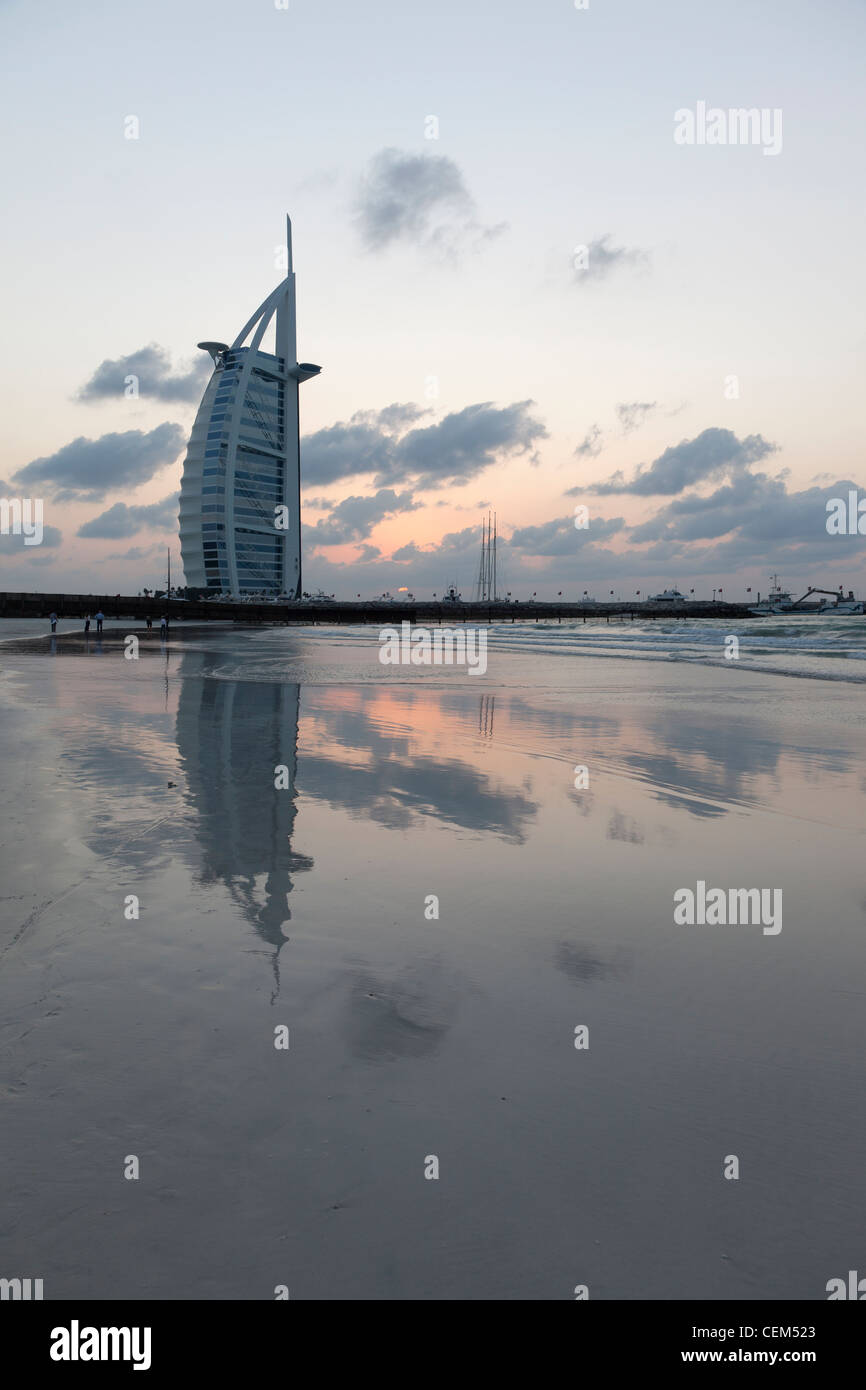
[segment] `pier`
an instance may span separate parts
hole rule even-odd
[[[0,618],[47,619],[53,611],[59,619],[84,618],[101,610],[106,618],[144,622],[148,615],[158,624],[164,614],[170,622],[226,622],[263,625],[339,625],[358,624],[391,625],[404,621],[427,624],[575,621],[613,621],[700,618],[735,619],[752,617],[749,606],[712,601],[667,605],[632,601],[587,603],[556,601],[509,602],[492,600],[457,602],[431,599],[408,602],[373,600],[280,603],[166,599],[139,596],[2,592],[0,596]]]

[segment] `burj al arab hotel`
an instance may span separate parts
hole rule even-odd
[[[299,384],[320,373],[320,367],[297,361],[295,276],[292,261],[291,223],[287,217],[287,276],[257,309],[231,345],[211,341],[199,343],[213,358],[214,370],[206,388],[192,430],[183,469],[180,499],[180,537],[186,584],[240,597],[252,593],[295,599],[301,596],[300,472],[299,467]],[[275,352],[264,352],[261,346],[267,329],[275,317]]]

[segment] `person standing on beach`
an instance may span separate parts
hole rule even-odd
[[[89,635],[91,620],[90,615],[87,615],[85,619],[84,630],[85,635]]]
[[[50,615],[50,629],[52,634],[56,633],[57,623],[57,615],[53,611]]]
[[[146,620],[146,628],[148,631],[152,630],[152,617],[149,615],[147,615]]]
[[[97,634],[102,634],[103,626],[104,615],[100,609],[95,616]]]
[[[160,633],[163,638],[167,635],[167,630],[168,626],[167,619],[165,615],[161,616],[160,629]]]

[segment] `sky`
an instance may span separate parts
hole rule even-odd
[[[410,0],[149,0],[144,4],[0,0],[4,307],[0,497],[43,500],[43,543],[0,533],[0,590],[129,594],[164,582],[167,547],[178,577],[177,499],[186,441],[211,366],[199,340],[230,341],[280,278],[286,212],[293,218],[299,357],[323,368],[301,391],[304,584],[345,597],[408,589],[422,597],[453,583],[471,597],[480,559],[481,516],[497,511],[501,587],[519,597],[642,595],[671,585],[737,600],[778,572],[786,587],[866,588],[866,535],[827,534],[827,502],[855,491],[866,507],[860,393],[865,366],[863,153],[865,4],[860,0],[695,3],[691,0],[534,0],[442,0],[434,6]]]

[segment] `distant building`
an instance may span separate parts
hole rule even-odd
[[[238,596],[255,593],[299,599],[301,592],[301,553],[298,384],[320,373],[319,366],[297,362],[295,278],[292,267],[291,224],[287,218],[287,276],[256,311],[231,345],[213,341],[198,344],[212,355],[214,367],[194,423],[183,468],[180,501],[180,544],[187,585]],[[263,352],[260,345],[275,315],[275,353]]]

